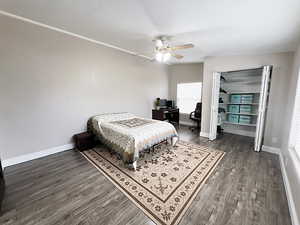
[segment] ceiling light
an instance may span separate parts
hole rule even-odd
[[[171,54],[168,52],[161,53],[163,52],[161,52],[157,52],[155,56],[155,59],[159,62],[166,62],[171,58]]]
[[[162,40],[158,39],[156,41],[156,46],[159,48],[163,47],[163,43]]]
[[[163,54],[163,62],[164,62],[168,61],[171,57],[171,54],[169,52],[165,52],[167,53]]]
[[[158,62],[162,62],[163,60],[163,54],[161,52],[157,52],[155,56],[155,57]]]
[[[155,55],[155,59],[159,62],[166,62],[171,58],[171,54],[170,52],[166,52],[162,53],[163,52],[157,52]]]

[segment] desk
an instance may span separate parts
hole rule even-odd
[[[179,109],[177,108],[164,108],[157,110],[153,109],[152,112],[152,119],[160,120],[162,121],[169,120],[167,121],[175,123],[179,124]]]

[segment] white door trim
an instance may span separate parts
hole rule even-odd
[[[217,132],[218,116],[219,98],[220,80],[221,73],[219,72],[213,72],[212,94],[211,97],[211,108],[210,123],[210,127],[209,138],[211,141],[216,139]]]
[[[258,110],[258,114],[256,130],[255,141],[255,148],[254,150],[258,152],[261,151],[263,135],[264,135],[264,130],[266,113],[269,87],[269,84],[272,66],[264,66],[263,69],[262,79],[262,83],[261,87],[259,105]]]

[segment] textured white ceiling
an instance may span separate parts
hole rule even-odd
[[[176,44],[191,43],[195,45],[195,49],[183,50],[177,52],[186,57],[180,61],[175,60],[172,62],[201,62],[205,56],[248,54],[259,54],[289,51],[293,51],[300,39],[300,0],[177,0],[168,1],[160,0],[0,0],[0,10],[24,17],[78,34],[141,54],[151,56],[153,52],[153,37],[159,35],[170,35],[174,37],[172,43]]]

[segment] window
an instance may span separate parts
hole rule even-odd
[[[293,117],[292,123],[291,142],[291,147],[295,149],[299,156],[300,156],[300,70],[299,73],[297,85],[295,101],[295,105]]]
[[[180,110],[181,113],[186,113],[188,114],[195,110],[197,101],[198,102],[201,102],[202,84],[201,82],[197,82],[193,83],[183,83],[177,84],[177,105]]]

